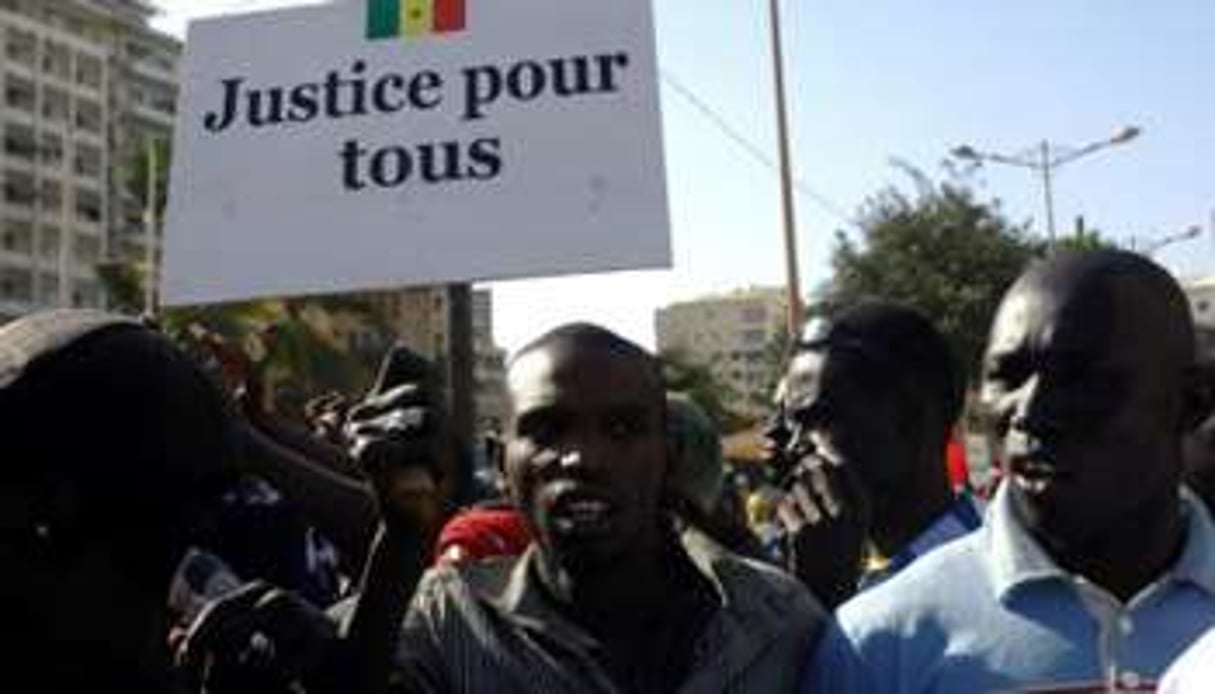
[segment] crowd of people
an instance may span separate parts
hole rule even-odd
[[[209,366],[148,323],[97,312],[65,310],[30,315],[0,327],[0,421],[10,448],[10,481],[0,488],[0,604],[9,625],[7,673],[17,692],[802,692],[1205,691],[1215,684],[1215,483],[1215,388],[1197,356],[1189,306],[1174,277],[1138,254],[1103,250],[1055,253],[1032,264],[1007,292],[993,321],[977,394],[999,448],[1001,480],[989,499],[954,483],[944,462],[967,398],[966,376],[931,318],[889,299],[846,307],[798,341],[777,391],[765,451],[774,489],[769,529],[758,533],[724,480],[720,434],[693,401],[665,389],[659,361],[645,349],[591,322],[568,324],[544,333],[514,354],[508,365],[509,418],[495,456],[501,482],[487,497],[457,510],[445,504],[465,452],[448,426],[441,380],[432,363],[394,346],[367,392],[313,402],[305,426],[286,421],[265,408],[256,369],[218,340],[205,340]]]

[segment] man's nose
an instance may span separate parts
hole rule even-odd
[[[601,465],[604,458],[603,445],[592,436],[581,436],[568,442],[562,447],[558,459],[559,466],[563,471],[574,472],[582,472],[597,468]]]
[[[1033,375],[1012,396],[1014,400],[1010,426],[1017,431],[1041,437],[1060,432],[1061,428],[1053,391],[1049,383],[1040,375]]]

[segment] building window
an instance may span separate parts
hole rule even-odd
[[[766,333],[762,330],[746,330],[741,335],[741,339],[744,344],[749,345],[754,345],[763,344],[766,340]]]
[[[4,130],[4,151],[6,155],[29,161],[33,161],[37,153],[37,143],[34,128],[14,123],[7,123]]]
[[[84,280],[75,283],[71,293],[73,307],[82,308],[93,308],[100,307],[102,302],[102,294],[100,286],[97,282],[90,280]]]
[[[28,112],[33,113],[36,107],[37,93],[35,84],[31,81],[12,74],[7,74],[5,85],[5,103],[8,107]]]
[[[76,110],[75,126],[83,131],[96,134],[100,134],[102,130],[102,111],[100,105],[94,102],[88,101],[78,100]]]
[[[27,269],[8,267],[0,267],[0,300],[20,302],[30,302],[33,297],[33,279],[32,272]]]
[[[38,257],[44,260],[57,260],[60,248],[60,229],[54,226],[43,226],[38,241]]]
[[[62,187],[59,182],[54,180],[45,179],[41,181],[41,204],[43,209],[57,211],[61,208],[63,201],[63,196]]]
[[[41,137],[40,152],[43,162],[48,166],[58,167],[62,164],[63,158],[63,142],[61,137],[53,133],[44,132]]]
[[[101,259],[102,252],[100,239],[92,236],[78,234],[75,237],[73,245],[73,255],[77,264],[87,266],[93,266]]]
[[[43,99],[41,112],[44,119],[58,123],[67,122],[70,116],[70,98],[67,92],[53,87],[45,86],[43,90]]]
[[[36,197],[36,190],[33,176],[11,170],[5,172],[4,187],[4,201],[8,204],[16,206],[31,207]]]
[[[58,277],[54,274],[47,272],[38,273],[38,284],[35,288],[38,303],[42,305],[53,305],[58,303]]]
[[[763,306],[753,307],[749,306],[742,309],[741,314],[741,319],[743,323],[750,324],[763,324],[767,319],[767,311]]]
[[[74,171],[78,176],[89,177],[96,177],[101,174],[102,166],[102,154],[100,149],[94,146],[83,144],[76,144],[76,154],[74,158]]]
[[[37,61],[37,38],[35,34],[10,28],[7,33],[5,55],[11,61],[33,68]]]
[[[100,223],[102,219],[102,203],[100,194],[93,190],[78,187],[75,190],[75,206],[77,218],[92,223]]]
[[[28,256],[33,252],[33,227],[29,223],[10,220],[5,222],[3,230],[0,234],[0,248],[9,253]]]
[[[95,89],[100,89],[102,84],[102,64],[100,60],[83,54],[76,55],[76,82],[81,85]]]
[[[65,81],[71,81],[71,52],[68,47],[48,41],[44,47],[42,62],[42,68],[43,72]]]

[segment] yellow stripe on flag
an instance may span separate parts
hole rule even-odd
[[[433,29],[433,0],[403,0],[401,6],[401,25],[403,29],[403,35],[409,37],[416,37],[431,33]]]

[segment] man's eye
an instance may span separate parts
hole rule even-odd
[[[516,435],[520,438],[528,440],[538,445],[548,445],[555,442],[560,432],[560,422],[555,418],[546,416],[521,419],[516,429]]]
[[[609,437],[615,440],[624,440],[636,437],[644,430],[644,424],[635,418],[616,418],[609,422],[607,428],[607,433]]]

